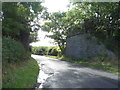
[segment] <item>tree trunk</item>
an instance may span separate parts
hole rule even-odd
[[[20,40],[24,46],[24,48],[27,50],[25,51],[29,51],[29,32],[28,31],[24,32],[26,31],[21,31],[20,34]]]

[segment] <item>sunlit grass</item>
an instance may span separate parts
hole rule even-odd
[[[39,68],[36,61],[35,60],[31,58],[30,60],[23,62],[22,63],[18,65],[12,64],[11,65],[7,64],[6,67],[4,64],[3,69],[3,75],[2,73],[3,77],[3,81],[2,85],[3,83],[3,88],[34,88],[34,86],[36,83],[38,73],[39,69]]]

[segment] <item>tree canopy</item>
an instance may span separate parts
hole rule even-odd
[[[27,50],[28,50],[29,42],[29,37],[31,31],[31,33],[37,30],[35,28],[33,29],[30,27],[36,26],[36,23],[30,24],[35,21],[33,20],[38,17],[39,13],[40,15],[41,13],[44,8],[41,4],[41,2],[4,2],[2,6],[3,18],[2,16],[3,21],[2,28],[2,32],[3,36],[8,37],[10,37],[16,40],[21,41],[24,46],[26,49]]]
[[[74,3],[72,7],[74,7],[66,12],[56,12],[48,15],[47,13],[47,18],[44,18],[49,22],[47,22],[42,26],[43,30],[54,33],[48,37],[50,37],[56,41],[61,48],[62,51],[64,51],[66,42],[66,38],[70,37],[77,34],[86,33],[91,33],[91,35],[93,35],[106,45],[106,47],[113,50],[114,52],[113,47],[116,51],[118,48],[118,43],[120,36],[120,16],[120,2],[84,2],[80,2],[78,3]]]

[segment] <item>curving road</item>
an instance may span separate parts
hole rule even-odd
[[[81,65],[69,62],[56,59],[43,56],[36,55],[32,55],[32,56],[38,63],[40,67],[40,72],[38,76],[38,82],[36,86],[36,88],[118,88],[118,75],[103,71],[87,67],[85,67]]]

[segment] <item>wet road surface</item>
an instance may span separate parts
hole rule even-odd
[[[69,62],[56,59],[43,56],[36,55],[32,55],[32,56],[38,63],[40,67],[40,71],[38,77],[38,81],[37,79],[38,84],[37,88],[118,88],[118,75],[107,72],[100,70],[95,69],[87,67],[85,67],[81,65]]]

